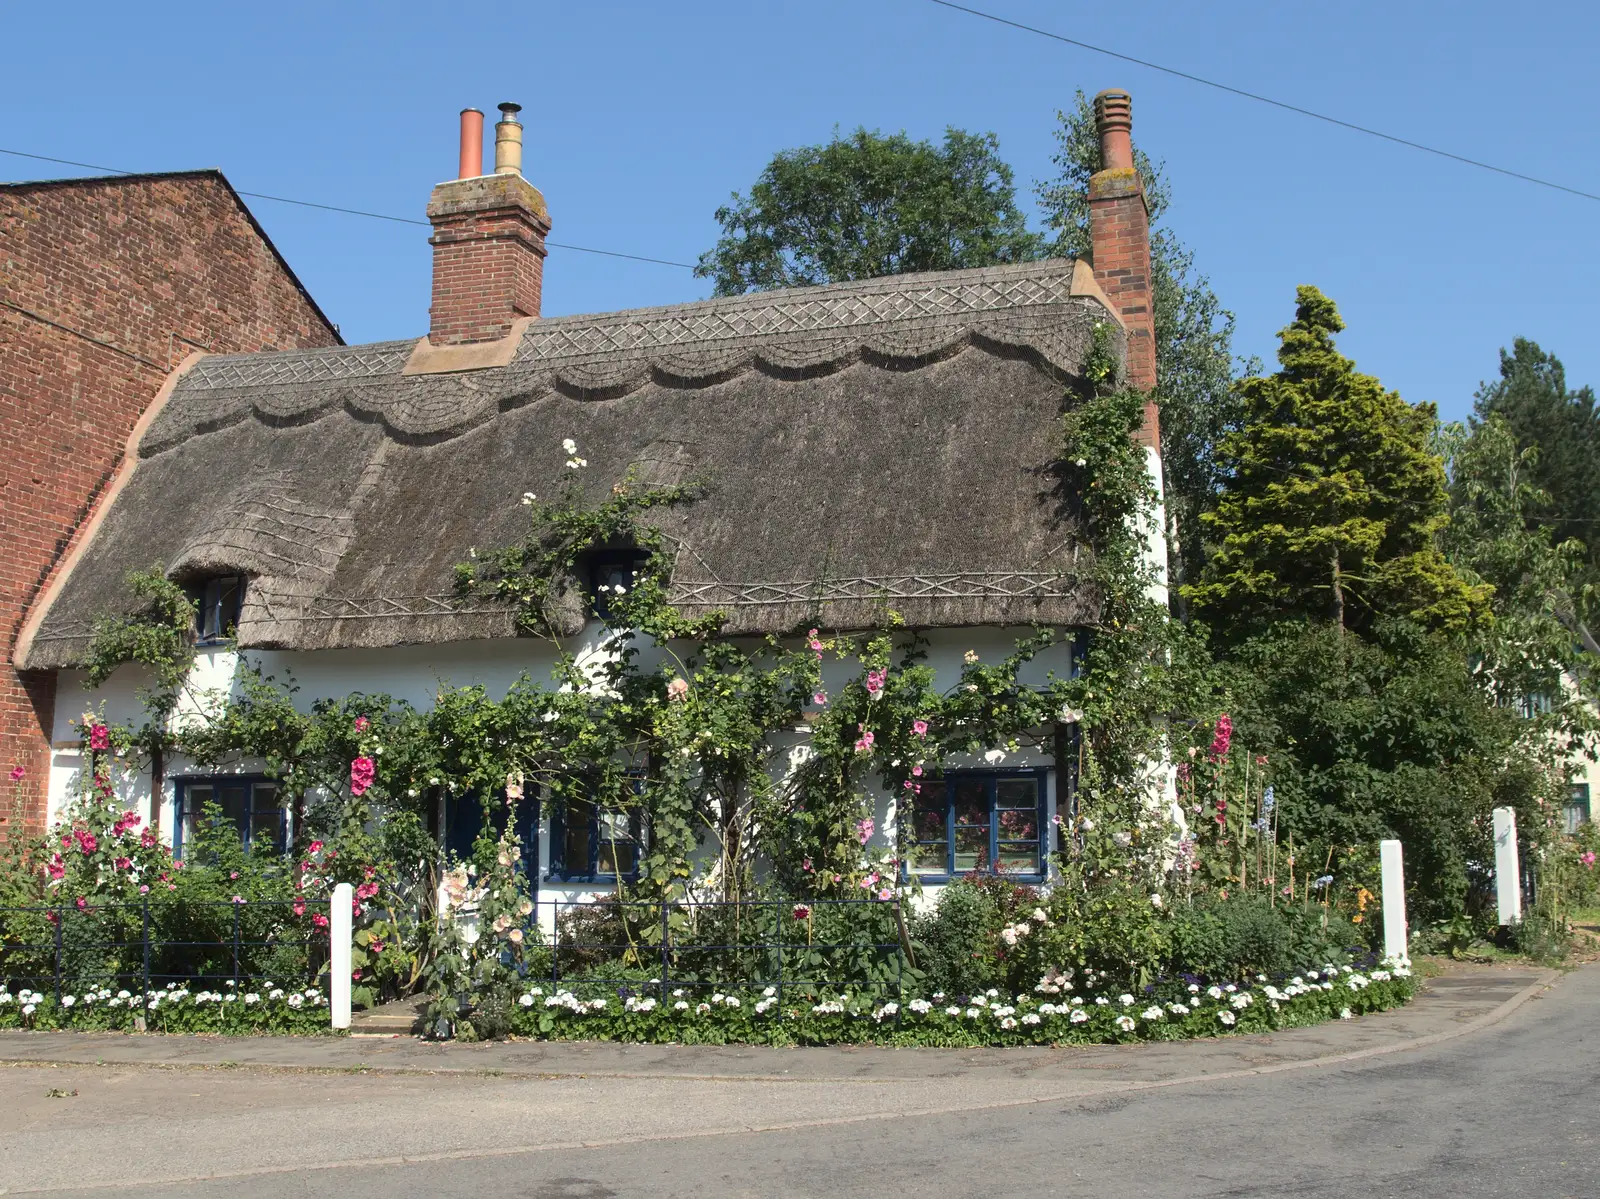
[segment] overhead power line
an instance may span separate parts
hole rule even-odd
[[[430,227],[430,222],[350,208],[235,189],[239,196],[403,224]],[[693,270],[694,264],[564,243],[547,241],[549,247]],[[0,148],[0,153],[118,175],[130,176],[142,173],[9,149]]]
[[[1146,68],[1349,130],[1450,160],[1594,201],[1600,201],[1600,195],[1498,166],[1337,118],[1299,106],[1106,48],[947,0],[928,0],[933,4]]]

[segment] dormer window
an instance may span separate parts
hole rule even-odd
[[[196,607],[196,638],[199,646],[212,645],[232,640],[236,635],[245,588],[244,576],[233,575],[213,578],[193,588],[191,597]]]
[[[591,556],[588,566],[590,598],[595,616],[603,621],[609,621],[615,603],[632,590],[648,561],[648,555],[638,550],[601,551]]]

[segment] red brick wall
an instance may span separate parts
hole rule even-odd
[[[54,675],[21,676],[9,662],[30,602],[110,478],[136,421],[170,370],[195,349],[231,352],[337,344],[337,337],[253,226],[218,175],[201,175],[97,181],[0,189],[0,440],[0,635],[5,643],[0,689],[0,837],[10,832],[14,792],[4,772],[23,766],[24,832],[42,831],[55,693]]]
[[[437,346],[497,340],[507,335],[516,319],[540,315],[543,262],[546,254],[545,237],[551,227],[541,194],[518,175],[489,175],[446,182],[435,187],[427,211],[434,230],[431,242],[434,248],[429,342]]]

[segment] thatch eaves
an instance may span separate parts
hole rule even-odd
[[[126,573],[160,563],[174,578],[240,571],[253,578],[238,634],[241,646],[304,649],[393,645],[514,635],[509,611],[451,596],[452,569],[472,548],[510,543],[526,530],[522,493],[554,494],[565,480],[562,438],[574,438],[589,461],[583,483],[599,495],[630,469],[659,484],[704,477],[708,494],[659,518],[677,553],[671,595],[687,614],[726,610],[731,633],[869,627],[890,605],[915,626],[1083,622],[1096,607],[1055,482],[1060,416],[1099,322],[1122,334],[1084,264],[1058,261],[901,277],[529,323],[508,365],[459,373],[404,375],[414,341],[201,359],[180,379],[139,443],[137,465],[49,603],[18,664],[31,670],[71,665],[83,651],[94,618],[127,607]]]

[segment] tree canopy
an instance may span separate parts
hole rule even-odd
[[[999,157],[997,136],[947,129],[942,146],[913,139],[903,132],[886,136],[863,128],[823,144],[781,151],[772,158],[746,196],[738,194],[715,214],[724,234],[700,259],[695,274],[714,279],[714,294],[721,296],[783,287],[806,286],[912,272],[967,268],[1030,260],[1042,255],[1044,237],[1027,229],[1024,215],[1016,204],[1012,169]]]
[[[1445,559],[1438,538],[1448,521],[1444,466],[1429,446],[1437,418],[1432,405],[1411,406],[1336,350],[1333,337],[1345,327],[1333,302],[1312,286],[1301,286],[1294,322],[1280,333],[1280,372],[1240,383],[1244,427],[1223,439],[1218,456],[1226,479],[1216,507],[1202,517],[1217,541],[1201,582],[1188,590],[1192,601],[1222,628],[1240,633],[1273,618],[1303,616],[1360,632],[1382,615],[1402,617],[1432,628],[1458,630],[1472,626],[1485,608],[1490,588],[1467,583]]]
[[[1523,478],[1538,494],[1525,505],[1525,517],[1531,525],[1549,525],[1557,542],[1576,540],[1586,546],[1585,557],[1591,568],[1600,566],[1600,416],[1592,388],[1569,390],[1562,362],[1529,339],[1516,338],[1511,351],[1500,351],[1500,378],[1481,386],[1475,401],[1475,424],[1497,416],[1503,418],[1520,450],[1536,449],[1536,455],[1523,463]]]

